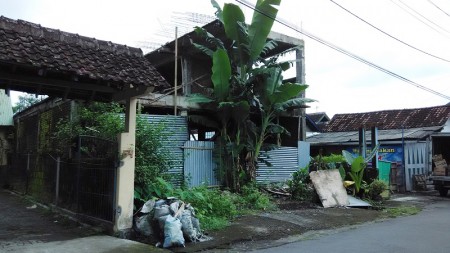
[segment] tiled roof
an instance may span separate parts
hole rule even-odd
[[[310,118],[312,120],[316,123],[319,123],[325,121],[329,121],[329,119],[326,113],[324,112],[318,112],[314,113],[307,113],[307,114]]]
[[[343,114],[336,114],[322,131],[327,132],[341,132],[354,131],[361,127],[370,128],[368,127],[377,126],[380,130],[385,129],[403,129],[427,127],[438,126],[443,126],[450,117],[450,108],[449,104],[444,106],[440,106],[425,108],[412,109],[390,110],[361,113]]]
[[[148,60],[144,58],[141,49],[135,48],[95,39],[44,27],[30,22],[10,19],[2,16],[0,20],[0,64],[12,64],[50,72],[73,76],[105,83],[109,83],[112,87],[120,89],[125,84],[160,87],[164,87],[168,85],[164,78],[158,73]]]

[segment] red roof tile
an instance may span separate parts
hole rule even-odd
[[[40,25],[20,20],[14,20],[1,16],[0,21],[0,62],[24,66],[78,76],[111,83],[119,88],[124,84],[151,86],[163,88],[169,86],[166,81],[143,55],[141,49],[121,45],[106,41],[99,40],[40,26]]]
[[[440,106],[425,108],[412,109],[390,110],[361,113],[343,114],[336,114],[322,131],[327,132],[344,132],[357,130],[361,127],[369,128],[376,125],[380,130],[385,129],[402,129],[427,127],[436,126],[443,126],[450,117],[450,108],[449,104],[444,106]]]

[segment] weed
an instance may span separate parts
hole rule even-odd
[[[407,216],[414,215],[420,212],[421,210],[422,209],[416,206],[407,205],[403,205],[398,207],[387,208],[384,210],[383,211],[384,216],[390,218],[394,218],[402,216]]]
[[[312,199],[314,195],[314,190],[310,185],[310,180],[308,170],[308,168],[303,168],[293,173],[292,178],[292,179],[287,182],[291,194],[293,199],[297,200],[306,201],[312,201]]]

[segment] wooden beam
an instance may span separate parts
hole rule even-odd
[[[65,93],[64,91],[63,99],[64,101],[68,99],[67,98],[69,94],[71,89],[70,88],[66,88]]]
[[[101,85],[97,85],[92,83],[73,82],[62,80],[47,78],[36,76],[26,76],[18,74],[13,74],[1,71],[0,72],[0,80],[7,80],[11,81],[17,85],[17,83],[25,83],[37,85],[41,84],[46,86],[67,88],[74,88],[82,90],[87,90],[91,91],[94,90],[99,92],[112,93],[117,92],[117,89]]]
[[[94,97],[95,99],[96,91],[92,91],[91,95],[88,101],[89,102],[93,101]]]
[[[112,99],[114,101],[121,101],[136,97],[143,96],[143,95],[151,93],[154,89],[154,87],[141,87],[137,86],[139,87],[129,88],[128,88],[123,91],[113,94]]]

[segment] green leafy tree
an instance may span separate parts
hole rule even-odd
[[[45,99],[48,96],[36,96],[32,94],[27,94],[23,95],[20,95],[18,98],[18,102],[12,107],[13,111],[13,113],[16,113],[22,111],[35,104]]]
[[[56,128],[57,129],[53,136],[55,145],[54,145],[60,153],[64,153],[72,144],[75,137],[79,135],[89,135],[111,140],[116,140],[118,134],[124,131],[124,121],[120,114],[124,112],[123,107],[116,103],[99,103],[97,102],[79,106],[77,115],[72,120],[68,119],[64,119],[59,121]],[[135,182],[137,187],[143,187],[153,181],[158,177],[168,178],[164,173],[168,169],[170,158],[170,153],[165,147],[163,142],[169,137],[168,133],[164,132],[165,123],[151,124],[138,115],[136,125],[136,158],[135,162],[136,166],[136,171]]]
[[[214,116],[208,118],[202,117],[190,118],[214,126],[220,130],[219,153],[222,159],[218,167],[231,167],[224,170],[229,174],[225,178],[232,178],[225,183],[237,191],[242,179],[254,181],[256,174],[256,163],[262,148],[269,136],[273,134],[287,132],[281,125],[273,123],[275,119],[283,112],[292,107],[299,107],[312,100],[299,97],[299,94],[305,90],[307,86],[295,83],[283,83],[282,72],[291,67],[291,62],[278,62],[278,56],[267,59],[266,54],[276,47],[276,42],[267,39],[278,11],[276,7],[280,4],[280,0],[258,0],[250,25],[245,24],[245,17],[238,5],[225,4],[222,10],[216,2],[212,0],[213,5],[217,10],[216,15],[223,25],[227,37],[231,42],[226,43],[215,37],[202,28],[197,27],[196,31],[206,39],[207,45],[193,44],[200,50],[212,58],[212,74],[211,79],[213,86],[210,95],[198,94],[193,94],[190,101],[202,104],[204,107],[216,112]],[[250,120],[250,111],[256,119]]]

